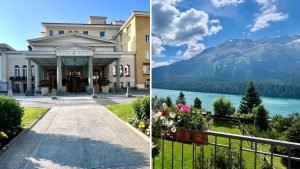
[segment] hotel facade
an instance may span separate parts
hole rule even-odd
[[[150,14],[147,12],[134,11],[126,21],[115,21],[111,23],[106,22],[107,17],[97,16],[90,16],[88,24],[78,23],[42,23],[43,29],[41,33],[41,37],[27,40],[28,44],[28,51],[18,51],[14,49],[7,44],[0,44],[0,92],[6,92],[11,89],[14,93],[26,93],[26,95],[32,95],[36,92],[40,92],[39,84],[41,80],[47,80],[50,84],[50,88],[56,89],[61,92],[82,92],[91,91],[93,87],[97,92],[101,92],[100,82],[104,79],[110,79],[110,91],[117,91],[127,87],[141,89],[149,89],[150,85]]]

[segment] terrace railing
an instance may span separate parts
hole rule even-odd
[[[292,150],[293,151],[297,150],[300,151],[300,144],[298,143],[289,142],[263,138],[241,135],[233,134],[211,131],[198,131],[201,133],[210,137],[209,141],[203,144],[198,145],[192,140],[186,140],[176,141],[176,138],[163,134],[161,138],[160,152],[160,156],[161,160],[154,160],[153,158],[152,165],[153,168],[198,168],[205,169],[204,158],[204,146],[212,146],[212,154],[214,154],[213,158],[214,162],[212,168],[216,168],[216,162],[218,147],[222,147],[228,150],[228,157],[226,159],[230,165],[229,168],[233,168],[233,158],[238,158],[238,167],[235,166],[235,168],[242,168],[243,154],[244,152],[248,152],[253,153],[253,159],[244,159],[248,161],[253,161],[254,169],[258,168],[258,162],[257,160],[259,155],[263,155],[265,161],[268,161],[270,168],[275,168],[274,163],[274,158],[277,157],[285,159],[287,163],[285,168],[292,169],[292,162],[296,161],[300,162],[300,158],[293,156]],[[192,164],[187,164],[186,157],[184,159],[184,149],[187,144],[192,146],[191,150],[192,160],[187,161]],[[174,153],[174,144],[181,144],[181,151],[180,158],[176,158],[176,163],[174,157],[179,155]],[[278,146],[286,148],[286,154],[278,154],[274,152],[274,148]],[[269,151],[265,150],[265,152],[257,148],[259,144],[269,147]],[[200,150],[197,158],[201,158],[202,163],[196,165],[196,156],[198,149]],[[170,151],[170,144],[167,150],[166,148],[165,142],[167,141],[171,142],[171,149]],[[168,155],[168,165],[166,165],[165,159]],[[249,142],[251,146],[249,148],[243,144],[248,144]],[[222,137],[222,144],[217,141]],[[180,166],[178,166],[178,159],[180,159]],[[224,139],[226,139],[227,144],[224,144]],[[233,154],[238,154],[238,156],[234,157]],[[159,162],[161,164],[155,164]],[[169,153],[164,153],[167,151]]]

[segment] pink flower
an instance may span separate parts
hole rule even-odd
[[[190,107],[188,106],[182,106],[181,109],[182,112],[185,113],[186,113],[190,111]]]
[[[178,103],[177,106],[178,109],[181,109],[184,105],[182,103]]]

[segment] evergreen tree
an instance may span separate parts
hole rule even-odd
[[[170,107],[174,104],[172,104],[172,99],[168,96],[166,99],[166,103],[168,107]]]
[[[176,101],[176,104],[181,103],[184,105],[186,104],[185,97],[184,93],[181,91],[180,90],[179,95]]]
[[[194,108],[201,109],[201,101],[197,96],[194,101]]]
[[[269,126],[268,121],[268,112],[264,107],[263,105],[259,105],[259,106],[254,108],[255,118],[254,122],[256,127],[257,127],[261,130],[267,130]]]
[[[258,106],[262,103],[259,92],[256,89],[253,83],[254,82],[250,82],[247,89],[245,96],[242,99],[240,103],[240,105],[239,112],[245,114],[252,113],[253,108]]]

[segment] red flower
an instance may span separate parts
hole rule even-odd
[[[163,111],[162,112],[162,116],[168,116],[168,112],[165,110]]]

